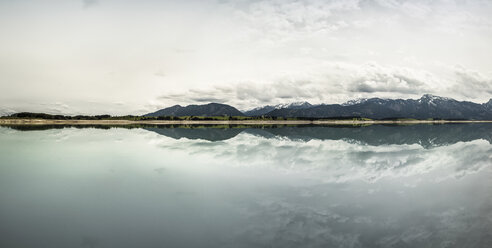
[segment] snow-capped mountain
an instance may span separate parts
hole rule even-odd
[[[326,118],[341,117],[364,117],[374,119],[382,119],[403,118],[426,119],[430,118],[437,119],[464,119],[487,120],[492,120],[492,100],[487,103],[480,104],[464,101],[460,101],[450,98],[427,94],[418,99],[383,99],[379,98],[361,99],[347,102],[343,104],[320,105],[302,109],[276,109],[268,113],[269,116],[292,117]]]
[[[286,103],[274,105],[267,105],[262,107],[258,107],[244,112],[245,116],[259,116],[264,115],[276,109],[303,109],[313,107],[313,105],[308,102],[295,102],[293,103]]]
[[[341,104],[343,106],[349,106],[363,103],[367,101],[369,99],[367,98],[357,98],[359,99],[350,100],[346,102]]]
[[[312,107],[313,105],[308,102],[293,102],[295,103],[291,103],[281,104],[275,105],[275,109],[280,109],[284,108],[291,109],[302,109]]]
[[[425,103],[431,105],[435,105],[444,103],[449,102],[457,102],[457,101],[451,98],[437,96],[430,94],[425,94],[418,100],[420,104],[421,103]]]

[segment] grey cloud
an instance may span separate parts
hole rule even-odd
[[[233,93],[234,91],[235,90],[229,87],[225,87],[215,86],[214,89],[218,91],[226,94]]]
[[[396,92],[406,94],[419,94],[423,92],[431,92],[426,88],[424,86],[425,84],[417,80],[402,76],[397,75],[385,74],[378,74],[380,73],[368,77],[360,78],[350,83],[348,89],[353,92],[363,92],[367,93],[382,92]]]
[[[359,1],[355,0],[343,1],[339,0],[331,1],[298,1],[290,0],[288,1],[253,1],[246,5],[242,4],[234,4],[238,9],[239,17],[245,20],[255,29],[262,30],[266,35],[276,37],[281,37],[293,32],[299,32],[303,33],[310,32],[329,32],[338,30],[347,26],[348,24],[342,20],[335,19],[336,16],[342,16],[345,12],[359,9]]]
[[[294,80],[296,81],[288,81],[278,82],[273,85],[273,87],[275,90],[275,97],[280,98],[286,99],[299,98],[313,98],[316,94],[317,90],[309,87],[314,83],[310,81]]]
[[[166,100],[168,99],[176,101],[182,101],[186,96],[186,94],[178,93],[169,93],[171,94],[166,94],[159,97],[159,99],[163,99]]]
[[[153,74],[157,77],[166,77],[166,73],[165,73],[161,70],[156,72]]]
[[[277,82],[264,84],[250,83],[238,83],[222,87],[218,86],[207,89],[193,89],[183,92],[165,94],[159,97],[160,100],[169,101],[169,104],[191,104],[195,102],[214,102],[231,104],[235,106],[248,108],[254,105],[277,103],[285,101],[292,101],[302,99],[307,100],[320,97],[320,86],[311,81],[279,81]]]
[[[490,24],[490,20],[473,16],[469,11],[482,7],[489,8],[490,4],[485,1],[433,1],[419,0],[415,1],[405,0],[401,1],[387,0],[368,0],[364,1],[356,0],[333,0],[329,1],[315,0],[292,0],[282,1],[261,0],[257,1],[237,2],[231,1],[230,5],[235,6],[240,18],[245,20],[252,28],[265,35],[274,38],[289,39],[292,33],[312,34],[326,32],[334,32],[355,26],[362,27],[350,21],[353,14],[358,15],[364,19],[358,20],[365,22],[374,18],[370,14],[378,13],[374,16],[382,16],[381,14],[391,13],[390,19],[394,22],[401,22],[404,17],[422,21],[433,17],[439,25],[446,26],[448,21],[460,26],[470,23],[478,24],[485,23]],[[461,17],[457,18],[449,12],[459,7]],[[361,11],[368,15],[360,15]]]
[[[278,80],[277,82],[266,84],[261,85],[253,83],[249,84],[241,84],[238,88],[236,92],[236,96],[240,99],[244,100],[249,99],[254,99],[258,102],[263,103],[270,103],[273,101],[280,99],[288,99],[311,98],[316,96],[317,90],[314,90],[316,87],[315,83],[310,81],[302,81]]]
[[[52,103],[42,103],[39,105],[50,106],[60,109],[68,109],[69,107],[70,106],[64,103],[59,102],[56,102]]]
[[[83,3],[84,8],[88,8],[98,4],[99,2],[99,0],[84,0],[82,1]]]
[[[267,87],[263,85],[264,86],[260,85],[245,83],[241,83],[238,87],[235,93],[238,99],[242,100],[255,99],[261,103],[265,103],[271,101],[273,97],[272,92],[271,90],[267,89]]]
[[[260,83],[247,81],[221,85],[209,88],[195,89],[165,94],[158,99],[169,101],[165,104],[190,104],[196,102],[203,102],[212,101],[230,104],[242,109],[248,109],[262,105],[275,104],[298,101],[307,101],[313,103],[335,103],[352,99],[355,92],[368,96],[363,97],[385,97],[389,94],[398,93],[398,97],[412,97],[425,93],[432,93],[436,91],[431,85],[438,81],[430,73],[403,67],[394,67],[382,66],[375,63],[360,65],[333,63],[327,63],[313,68],[314,70],[303,74],[285,75],[269,82]],[[328,71],[320,74],[319,71]]]
[[[19,111],[13,110],[15,109],[4,108],[0,108],[0,116],[7,116],[15,113]]]
[[[223,88],[214,88],[210,90],[203,90],[191,89],[186,92],[166,94],[159,97],[160,100],[170,101],[170,104],[174,105],[175,104],[192,104],[197,102],[202,103],[212,102],[221,103],[227,102],[228,100],[232,99],[230,90]]]
[[[219,98],[207,97],[190,97],[190,100],[202,103],[205,102],[210,102],[221,103],[225,100]]]
[[[456,83],[451,89],[451,91],[457,92],[462,95],[466,97],[472,98],[476,98],[478,96],[483,96],[487,98],[492,97],[492,77],[488,77],[478,72],[470,70],[461,67],[456,70],[455,74],[457,79]]]
[[[70,106],[64,103],[59,102],[55,102],[53,103],[40,103],[39,105],[46,109],[46,113],[55,114],[65,114],[70,110]]]

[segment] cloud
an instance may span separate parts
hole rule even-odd
[[[241,4],[231,4],[235,7],[237,18],[241,21],[247,23],[248,29],[254,37],[259,34],[264,35],[266,39],[284,40],[288,40],[292,38],[294,33],[308,35],[319,33],[330,33],[348,27],[348,23],[338,18],[350,11],[354,11],[359,9],[359,0],[347,0],[323,1],[319,0],[309,1],[302,1],[288,0],[289,1],[264,0],[260,1],[252,1],[245,5],[243,1]]]
[[[477,71],[471,70],[460,66],[456,68],[455,74],[456,76],[456,83],[452,86],[450,90],[458,93],[468,98],[478,98],[487,99],[492,97],[492,75],[485,75]]]
[[[346,32],[346,31],[378,29],[382,27],[394,27],[403,28],[415,25],[422,25],[422,29],[431,28],[450,33],[459,33],[466,29],[492,29],[492,23],[485,10],[492,8],[491,4],[486,1],[434,1],[418,0],[414,1],[406,0],[399,1],[389,0],[371,0],[367,1],[353,0],[332,0],[328,1],[318,0],[289,0],[285,1],[273,0],[260,0],[258,1],[232,1],[225,4],[232,6],[238,19],[245,23],[249,35],[257,39],[261,39],[267,42],[285,42]],[[351,33],[350,38],[358,38],[358,33]]]
[[[143,4],[133,1],[110,1],[84,0],[77,3],[85,8],[105,4],[89,18],[78,6],[52,4],[52,8],[39,8],[36,1],[27,3],[31,9],[40,10],[35,13],[1,15],[1,23],[19,23],[17,28],[6,28],[0,48],[1,79],[0,90],[0,104],[26,110],[39,108],[20,108],[28,101],[36,105],[47,100],[86,102],[88,96],[100,99],[107,105],[114,101],[134,100],[124,108],[119,108],[117,113],[180,104],[202,103],[209,101],[228,103],[242,109],[247,109],[263,105],[302,101],[316,103],[342,103],[348,100],[361,97],[417,98],[420,94],[427,93],[452,97],[462,100],[482,100],[490,98],[490,77],[487,73],[492,36],[491,1],[441,1],[303,0],[171,1],[149,1]],[[460,63],[481,73],[454,73],[454,69],[434,66],[433,63],[446,63],[450,68]],[[2,6],[6,13],[14,13],[21,3],[10,1]],[[23,64],[36,65],[30,73],[26,73]],[[77,108],[83,112],[94,112],[95,107]],[[63,63],[68,55],[74,63]],[[64,17],[64,23],[55,21]],[[28,24],[38,22],[35,28]],[[28,41],[39,45],[32,47]]]
[[[242,109],[247,109],[253,106],[296,101],[304,99],[315,99],[319,97],[319,86],[312,82],[306,81],[300,83],[296,81],[279,81],[271,83],[253,83],[249,82],[235,83],[225,86],[218,86],[207,89],[192,89],[178,93],[164,94],[158,98],[165,101],[163,104],[172,102],[182,104],[187,104],[211,102],[224,103],[231,104]]]
[[[70,110],[70,106],[67,104],[60,102],[56,102],[52,103],[42,103],[38,104],[41,105],[47,111],[44,113],[57,114],[65,114]]]
[[[160,70],[156,72],[155,71],[154,76],[159,77],[166,77],[166,73],[164,71]]]
[[[83,6],[84,8],[88,8],[96,5],[99,3],[99,0],[83,0],[82,3],[83,1]]]
[[[0,116],[6,116],[16,113],[17,111],[13,109],[7,108],[0,108]]]
[[[223,103],[224,101],[224,100],[220,98],[208,97],[191,97],[190,100],[200,103],[212,103],[210,102],[219,103]]]
[[[433,80],[433,79],[431,74],[405,68],[383,67],[376,64],[368,64],[358,73],[357,77],[348,84],[348,90],[352,92],[372,93],[381,92],[394,92],[404,94],[413,94],[415,95],[433,91],[430,84],[425,83]]]
[[[190,89],[185,91],[163,94],[158,98],[163,101],[161,107],[166,105],[212,102],[227,103],[242,109],[248,109],[264,105],[306,101],[317,104],[326,103],[340,103],[358,97],[372,97],[376,96],[391,97],[398,97],[419,96],[424,93],[431,93],[438,90],[431,85],[439,81],[434,75],[426,71],[403,67],[385,66],[373,62],[361,65],[345,63],[325,63],[291,73],[280,75],[270,81],[245,81],[237,83],[233,83],[216,85],[210,88]]]
[[[209,90],[199,89],[191,89],[185,92],[172,93],[163,95],[158,98],[159,100],[163,100],[166,102],[173,102],[179,104],[188,104],[210,102],[222,103],[232,99],[233,96],[229,90],[222,88],[215,87]]]

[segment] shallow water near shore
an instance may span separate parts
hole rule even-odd
[[[360,127],[286,126],[245,127],[241,126],[199,127],[177,127],[147,126],[127,128],[24,127],[0,127],[0,247],[492,247],[492,124],[453,124],[449,125],[374,126]]]

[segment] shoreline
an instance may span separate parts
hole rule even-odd
[[[0,119],[0,125],[82,125],[111,125],[115,126],[122,125],[194,125],[350,125],[383,124],[438,124],[461,123],[492,123],[492,120],[146,120],[142,121],[122,120],[59,120],[37,119]]]

